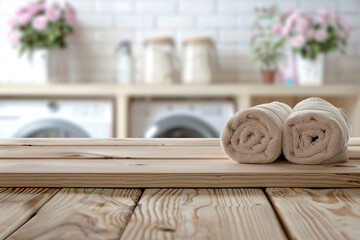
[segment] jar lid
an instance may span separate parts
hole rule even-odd
[[[187,38],[183,40],[183,44],[193,43],[210,44],[214,44],[213,39],[210,37],[190,37],[188,38]]]
[[[144,43],[145,45],[151,43],[158,43],[169,44],[173,45],[174,43],[174,42],[173,38],[168,36],[163,36],[165,37],[149,37],[144,40]]]

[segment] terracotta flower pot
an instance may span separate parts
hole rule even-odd
[[[264,70],[260,73],[262,73],[262,77],[263,83],[268,84],[272,84],[274,83],[276,70]]]

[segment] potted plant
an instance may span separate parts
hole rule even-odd
[[[280,60],[282,56],[282,48],[284,41],[283,37],[281,35],[281,26],[277,24],[275,20],[276,12],[276,7],[272,5],[268,7],[256,7],[255,9],[256,17],[253,26],[253,32],[251,38],[250,44],[253,51],[255,55],[254,59],[260,69],[261,69],[263,82],[266,83],[274,83],[275,76]]]
[[[75,15],[75,11],[69,3],[60,4],[54,1],[49,2],[41,1],[31,2],[22,6],[17,10],[15,16],[9,20],[9,25],[10,29],[9,36],[10,41],[14,46],[18,48],[20,60],[23,64],[22,71],[26,72],[25,74],[33,75],[37,82],[44,82],[50,79],[55,82],[64,81],[68,76],[68,62],[65,50],[67,46],[66,38],[74,33]]]
[[[286,20],[286,22],[282,30],[284,36],[289,40],[293,50],[296,55],[297,73],[299,84],[306,85],[321,85],[324,81],[324,55],[338,50],[344,54],[347,41],[350,31],[350,27],[347,22],[340,18],[336,12],[323,9],[319,11],[314,19],[310,17],[301,11],[294,11]]]

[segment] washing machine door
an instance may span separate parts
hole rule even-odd
[[[90,137],[81,127],[74,124],[68,121],[57,119],[41,119],[43,120],[38,120],[28,124],[21,129],[15,134],[14,138],[86,138]]]
[[[147,138],[212,138],[219,137],[215,130],[205,122],[197,118],[189,116],[180,115],[174,116],[164,118],[160,120],[153,125],[146,131],[145,136]]]

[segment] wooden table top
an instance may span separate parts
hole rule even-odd
[[[35,239],[131,239],[222,239],[226,240],[237,239],[279,239],[360,239],[360,139],[352,138],[349,143],[350,160],[345,163],[312,166],[296,165],[280,160],[273,164],[239,164],[227,159],[220,148],[218,139],[35,139],[12,139],[0,140],[0,239],[20,240]]]
[[[226,240],[237,239],[302,239],[307,240],[316,239],[359,239],[360,229],[360,188],[344,189],[269,188],[264,189],[246,188],[184,189],[180,188],[158,189],[126,189],[104,188],[0,188],[0,239],[12,240],[17,239],[25,240],[32,239],[130,239],[134,240],[153,239],[222,239]]]
[[[360,138],[351,138],[348,151],[350,158],[349,162],[324,165],[300,165],[292,164],[284,159],[280,159],[272,164],[240,164],[227,158],[221,150],[219,139],[4,139],[0,139],[0,187],[93,187],[138,188],[166,188],[170,187],[185,188],[274,187],[319,187],[326,188],[349,187],[360,187]]]

